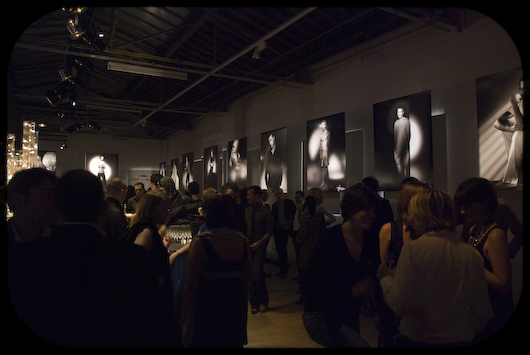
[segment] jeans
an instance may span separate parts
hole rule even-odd
[[[332,315],[326,312],[314,311],[312,312],[304,312],[303,317],[303,322],[307,332],[311,339],[321,345],[328,348],[370,348],[369,344],[352,328],[343,324],[337,332],[330,331],[328,324],[328,318]]]
[[[265,261],[266,253],[266,247],[262,247],[262,248],[251,250],[251,255],[253,263],[253,278],[249,286],[249,296],[250,300],[251,308],[259,308],[260,304],[268,305],[269,302],[268,293],[266,286],[265,278],[263,274],[263,269]]]
[[[276,228],[274,234],[275,243],[278,255],[278,259],[280,270],[282,274],[286,274],[287,272],[288,257],[287,252],[287,245],[289,237],[290,231],[282,228]]]

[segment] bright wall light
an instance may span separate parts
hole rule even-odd
[[[165,78],[170,78],[174,79],[187,81],[187,73],[184,73],[176,71],[147,67],[114,62],[108,62],[107,69],[108,70],[130,73],[143,75],[160,77]]]

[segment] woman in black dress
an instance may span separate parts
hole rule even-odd
[[[153,282],[152,305],[150,320],[146,327],[146,332],[152,332],[153,346],[177,346],[180,342],[180,333],[177,329],[174,306],[172,281],[170,275],[170,268],[167,248],[158,232],[157,226],[165,222],[169,213],[170,201],[164,194],[158,191],[150,191],[139,200],[136,214],[132,219],[127,239],[128,241],[146,248],[148,263]]]
[[[512,316],[514,307],[511,283],[511,265],[506,232],[494,222],[493,214],[497,207],[497,195],[495,190],[488,180],[481,178],[470,178],[463,182],[456,191],[454,199],[457,209],[465,219],[466,223],[472,226],[469,232],[469,238],[465,242],[477,249],[484,258],[485,273],[488,286],[488,292],[494,316],[483,332],[475,337],[478,341],[486,339],[498,332]]]
[[[352,186],[345,190],[341,203],[341,210],[344,220],[343,224],[330,228],[314,249],[306,270],[305,275],[301,281],[300,290],[304,297],[305,305],[303,319],[305,328],[312,339],[324,347],[369,347],[368,343],[360,336],[360,309],[365,300],[373,296],[378,259],[377,251],[367,246],[372,244],[365,240],[365,234],[369,229],[376,216],[375,211],[379,201],[378,196],[371,190],[363,186]]]
[[[208,231],[197,235],[191,244],[189,252],[189,272],[186,286],[184,292],[184,297],[181,324],[183,331],[183,346],[188,347],[241,347],[247,343],[247,335],[246,331],[248,308],[248,300],[247,287],[252,278],[252,263],[248,241],[244,235],[234,230],[236,225],[235,204],[230,196],[222,195],[206,200],[203,206],[204,218]]]

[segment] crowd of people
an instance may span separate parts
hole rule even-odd
[[[267,203],[269,192],[257,186],[241,189],[230,183],[223,185],[219,193],[211,188],[204,190],[201,200],[199,183],[190,182],[187,191],[178,191],[172,178],[153,174],[148,190],[141,182],[130,188],[132,195],[123,179],[116,177],[107,181],[106,190],[96,176],[85,170],[72,170],[59,178],[43,169],[35,168],[17,172],[7,185],[7,201],[13,216],[7,223],[8,251],[8,286],[14,312],[24,326],[41,339],[61,346],[162,347],[241,347],[247,343],[246,329],[249,306],[251,314],[267,312],[269,301],[264,267],[268,242],[273,237],[278,255],[279,277],[286,278],[288,265],[287,243],[291,240],[295,248],[300,298],[296,303],[303,306],[303,324],[312,340],[325,347],[370,347],[360,334],[360,315],[368,303],[374,305],[378,317],[379,347],[452,347],[473,344],[489,338],[503,327],[513,313],[510,258],[515,257],[522,245],[522,226],[509,207],[498,203],[495,188],[485,179],[472,177],[461,184],[453,197],[412,178],[404,179],[397,203],[398,216],[395,220],[389,201],[379,196],[377,180],[370,176],[343,191],[340,205],[343,223],[333,224],[337,218],[324,206],[322,190],[297,191],[291,201],[280,188],[273,190],[277,200],[271,206]],[[171,225],[184,223],[196,226],[193,241],[170,253],[171,238],[167,235]],[[456,224],[463,224],[462,235],[456,235]],[[515,235],[508,244],[507,229]]]

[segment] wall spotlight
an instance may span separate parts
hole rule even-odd
[[[60,147],[61,150],[63,150],[67,148],[67,144],[65,143],[63,143]]]

